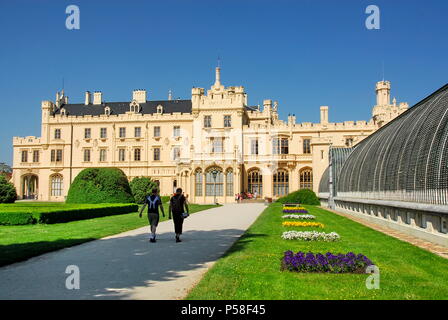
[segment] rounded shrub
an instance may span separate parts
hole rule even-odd
[[[306,189],[303,189],[296,191],[278,199],[277,202],[284,203],[295,203],[311,205],[320,205],[320,202],[316,195],[312,190]]]
[[[117,168],[88,168],[81,171],[76,177],[70,187],[67,198],[66,203],[89,203],[93,204],[98,203],[135,203],[127,178],[123,171]]]
[[[133,195],[137,204],[143,204],[145,199],[145,196],[149,195],[154,188],[158,188],[158,187],[157,183],[150,178],[146,177],[135,177],[130,183],[130,187]]]
[[[17,199],[17,195],[16,190],[13,184],[7,181],[7,179],[2,175],[0,175],[0,203],[14,203]]]

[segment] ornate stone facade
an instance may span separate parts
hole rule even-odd
[[[101,92],[94,92],[92,103],[90,92],[86,92],[85,102],[81,104],[69,104],[64,92],[57,94],[55,102],[42,101],[42,126],[41,137],[14,137],[13,181],[21,198],[33,198],[48,201],[62,201],[67,194],[70,183],[82,169],[89,167],[117,167],[123,170],[129,179],[139,176],[148,176],[158,181],[162,195],[170,195],[175,187],[182,187],[193,203],[233,202],[237,193],[244,191],[257,192],[258,196],[275,198],[301,188],[310,188],[317,192],[319,179],[328,165],[328,146],[352,146],[406,110],[408,104],[390,104],[390,83],[382,81],[377,84],[377,104],[373,109],[373,118],[369,121],[346,121],[342,123],[333,123],[329,121],[327,106],[320,107],[320,123],[296,123],[296,116],[291,114],[285,122],[278,118],[278,102],[264,99],[262,110],[259,106],[249,106],[244,87],[225,87],[221,84],[220,68],[216,68],[215,82],[207,92],[202,88],[193,88],[191,100],[172,100],[158,101],[149,101],[145,90],[134,90],[131,102],[104,103]]]

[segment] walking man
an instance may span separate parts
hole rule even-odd
[[[175,230],[176,238],[176,242],[181,242],[180,237],[182,233],[182,229],[185,211],[188,214],[189,211],[185,196],[182,193],[182,189],[177,187],[175,195],[171,197],[169,207],[169,217],[171,220],[171,212],[173,218]]]
[[[164,211],[160,197],[157,195],[158,191],[155,187],[152,191],[150,196],[145,196],[145,202],[139,213],[139,217],[142,218],[142,213],[145,207],[148,206],[148,218],[151,228],[151,233],[150,242],[155,243],[156,241],[156,229],[158,225],[159,219],[159,206],[162,212],[164,218],[165,216]]]

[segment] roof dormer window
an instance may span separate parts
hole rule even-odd
[[[162,114],[163,112],[163,106],[162,105],[158,105],[157,108],[157,114]]]
[[[105,107],[104,112],[105,115],[108,116],[109,116],[111,112],[110,107],[106,106],[108,107]]]
[[[60,114],[63,116],[66,116],[66,109],[65,108],[61,108],[60,110]]]
[[[135,100],[133,100],[130,104],[130,112],[135,113],[139,113],[140,111],[140,107],[139,103]]]

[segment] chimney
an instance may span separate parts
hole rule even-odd
[[[328,124],[328,106],[321,106],[320,109],[320,120],[321,124]]]
[[[94,94],[93,104],[96,105],[102,104],[102,92],[100,91],[95,91]]]
[[[133,100],[135,100],[139,103],[146,103],[147,99],[147,94],[146,90],[140,89],[133,91]]]
[[[85,94],[85,105],[89,105],[91,102],[91,93],[88,91],[86,91]]]

